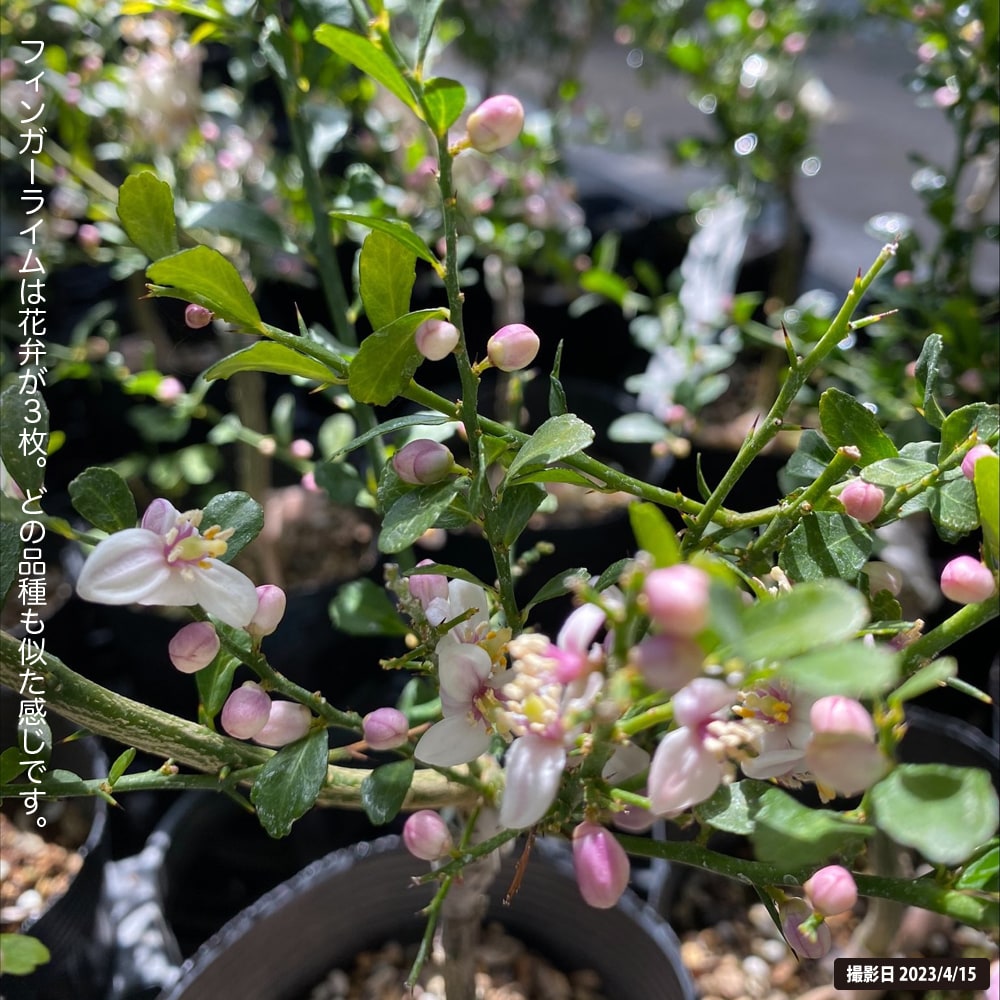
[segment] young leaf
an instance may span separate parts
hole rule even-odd
[[[401,246],[388,234],[379,230],[373,230],[366,237],[359,256],[359,270],[360,292],[365,311],[373,329],[377,331],[389,325],[408,311],[415,278],[415,255]]]
[[[466,101],[466,92],[464,87],[456,81],[446,78],[436,77],[426,81],[424,88],[424,101],[429,117],[428,123],[439,139],[446,138],[450,127],[459,117],[464,109]]]
[[[330,461],[336,461],[365,444],[376,437],[387,435],[404,428],[412,426],[429,426],[451,422],[452,418],[443,414],[427,412],[421,412],[402,416],[385,421],[344,443],[330,453]]]
[[[516,482],[519,473],[538,466],[546,466],[577,453],[591,444],[594,438],[593,428],[574,415],[567,413],[547,419],[522,446],[511,463],[506,477],[507,483]]]
[[[440,262],[423,239],[405,222],[361,215],[339,211],[333,211],[329,213],[331,217],[383,232],[392,237],[396,242],[419,258],[432,265],[441,274],[443,270]]]
[[[159,179],[149,170],[127,177],[119,189],[117,212],[120,221],[131,242],[153,262],[179,251],[173,195],[169,184]]]
[[[399,552],[415,542],[425,531],[432,527],[459,492],[460,484],[456,481],[447,481],[436,485],[409,490],[387,510],[378,542],[379,551],[389,554]]]
[[[949,679],[957,676],[958,670],[958,665],[955,657],[942,657],[922,667],[904,681],[890,696],[890,702],[899,703],[918,697],[930,691],[944,686]]]
[[[837,388],[830,388],[821,395],[819,403],[820,423],[824,435],[832,447],[855,446],[861,451],[860,466],[866,466],[879,459],[892,458],[898,454],[897,448],[881,428],[873,413],[848,394]]]
[[[929,424],[936,428],[941,428],[944,420],[944,414],[936,398],[941,381],[940,364],[943,347],[943,338],[938,334],[931,334],[924,344],[915,366],[915,378],[918,391],[921,395],[922,413]]]
[[[976,462],[974,470],[974,483],[977,504],[981,521],[985,547],[994,566],[1000,559],[1000,455],[985,455]]]
[[[995,837],[989,848],[978,856],[975,860],[966,865],[955,885],[956,889],[968,889],[986,891],[994,890],[1000,880],[1000,848]]]
[[[204,376],[207,381],[226,379],[241,371],[259,371],[305,378],[324,384],[336,382],[336,375],[322,363],[282,344],[265,341],[258,341],[250,346],[239,350],[218,361],[207,370]]]
[[[334,627],[347,634],[359,636],[403,636],[409,631],[384,588],[366,577],[342,585],[329,604],[329,613]]]
[[[20,394],[18,384],[11,384],[0,393],[0,409],[3,413],[3,418],[0,422],[0,457],[10,476],[26,495],[37,494],[43,482],[46,462],[49,431],[49,412],[44,398],[40,393]],[[22,442],[22,432],[31,449],[26,454]]]
[[[416,63],[418,67],[422,65],[433,35],[434,24],[444,0],[423,0],[420,4],[420,11],[417,16],[418,30],[418,42]]]
[[[136,754],[135,748],[128,748],[116,758],[109,770],[107,781],[112,788],[122,776],[135,758]]]
[[[975,430],[979,442],[988,440],[1000,431],[1000,405],[978,402],[963,407],[950,413],[942,423],[940,448],[937,461],[944,461],[954,450],[965,442]]]
[[[263,509],[259,503],[243,491],[231,491],[213,497],[203,510],[202,529],[218,524],[225,529],[232,528],[234,533],[228,540],[226,553],[220,557],[223,562],[228,562],[257,536],[263,528]]]
[[[409,759],[396,761],[382,765],[373,770],[361,783],[361,802],[367,816],[375,826],[390,822],[400,811],[411,784],[415,768],[414,760]]]
[[[172,297],[199,304],[209,309],[222,319],[244,328],[262,333],[264,329],[258,310],[234,265],[215,249],[199,245],[160,259],[148,267],[146,273],[151,283],[148,287],[151,294],[160,297]]]
[[[793,581],[800,582],[835,577],[845,580],[853,581],[871,554],[873,543],[871,534],[853,518],[837,512],[814,511],[803,518],[786,537],[779,555],[779,565]]]
[[[138,516],[134,499],[126,483],[119,474],[110,468],[93,467],[86,470],[69,483],[68,490],[74,509],[98,529],[110,533],[136,526]]]
[[[199,721],[205,724],[211,723],[221,710],[232,690],[235,671],[240,665],[240,660],[221,649],[208,666],[196,672],[195,677],[200,702]],[[229,637],[240,643],[240,637],[246,638],[242,630],[229,629]],[[226,626],[217,626],[221,632]]]
[[[778,669],[778,675],[786,679],[796,687],[820,697],[828,695],[843,695],[858,698],[883,694],[897,680],[900,667],[898,654],[879,646],[867,646],[860,640],[819,649],[785,661]]]
[[[25,934],[4,932],[0,936],[0,964],[5,974],[13,976],[27,976],[50,961],[51,955],[45,944],[36,938]]]
[[[667,567],[679,562],[681,558],[680,548],[675,532],[661,509],[652,503],[630,503],[628,510],[632,530],[639,547],[651,555],[657,568]]]
[[[281,749],[263,765],[254,783],[250,796],[262,825],[271,837],[279,838],[288,834],[294,822],[313,807],[326,778],[327,771],[328,737],[325,729],[315,729],[301,739]]]

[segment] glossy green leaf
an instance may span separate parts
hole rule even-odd
[[[369,39],[349,30],[330,24],[318,26],[314,33],[316,40],[350,63],[386,88],[419,116],[419,108],[405,78],[389,56]]]
[[[507,483],[515,482],[519,474],[539,466],[547,466],[577,453],[591,444],[594,438],[593,428],[575,415],[569,413],[548,418],[521,447],[508,469]]]
[[[195,202],[188,206],[181,219],[184,230],[202,229],[212,233],[220,233],[240,240],[258,243],[264,246],[290,251],[295,250],[276,218],[259,207],[246,201],[220,201],[216,202]]]
[[[379,230],[373,230],[366,237],[359,256],[359,274],[360,292],[365,311],[373,330],[380,330],[408,312],[412,290],[415,280],[415,255],[409,250],[401,246],[391,235]]]
[[[836,643],[852,638],[868,619],[867,603],[858,591],[836,579],[801,583],[771,600],[762,600],[746,608],[740,618],[744,634],[738,654],[748,661],[763,659],[783,659],[801,654],[822,645]]]
[[[415,767],[413,759],[390,762],[377,767],[361,782],[361,801],[363,809],[371,822],[375,825],[380,825],[390,822],[399,813],[411,785]]]
[[[131,242],[153,262],[176,253],[179,249],[173,194],[168,183],[159,179],[152,172],[145,171],[128,177],[119,188],[117,212],[120,221]]]
[[[384,587],[367,578],[363,578],[346,583],[340,587],[329,606],[329,613],[334,626],[346,634],[360,636],[403,636],[409,631]]]
[[[415,414],[410,414],[388,420],[343,443],[331,455],[331,460],[335,460],[359,448],[374,438],[391,434],[398,430],[416,426],[432,426],[450,422],[454,419],[444,414],[424,412]]]
[[[975,432],[979,442],[986,441],[1000,432],[1000,405],[977,402],[963,407],[950,413],[945,419],[941,428],[941,439],[938,460],[944,461]]]
[[[302,739],[282,748],[263,765],[252,787],[250,797],[262,826],[272,838],[279,838],[288,834],[294,822],[313,807],[326,779],[328,750],[328,737],[325,729],[314,729]]]
[[[830,388],[821,395],[819,403],[820,423],[825,438],[833,448],[856,446],[861,452],[860,466],[866,466],[877,460],[895,457],[898,453],[897,448],[881,428],[874,414],[850,395],[837,388]]]
[[[544,489],[532,482],[509,487],[504,490],[499,507],[492,517],[491,530],[495,523],[506,546],[513,546],[531,518],[548,495]]]
[[[235,266],[219,252],[204,245],[184,250],[159,260],[148,267],[146,273],[151,283],[148,287],[151,294],[160,297],[172,297],[199,304],[211,310],[219,318],[249,330],[265,332],[256,306]]]
[[[755,818],[762,796],[774,786],[766,782],[746,779],[738,782],[721,785],[710,798],[694,807],[694,814],[700,822],[718,830],[744,836],[750,835],[755,827]]]
[[[977,460],[974,470],[974,483],[977,505],[980,517],[985,548],[995,566],[1000,560],[1000,458],[996,455],[987,455]]]
[[[201,531],[218,523],[223,529],[233,528],[233,534],[228,540],[226,553],[220,557],[222,561],[228,562],[247,545],[257,537],[263,527],[263,509],[260,504],[246,493],[241,491],[231,491],[216,496],[204,507]]]
[[[833,577],[853,581],[871,554],[873,543],[871,533],[853,518],[837,512],[814,511],[804,517],[786,537],[779,555],[779,564],[792,581],[798,583]]]
[[[459,492],[460,484],[456,481],[447,481],[436,485],[412,489],[398,499],[387,511],[378,542],[379,551],[386,553],[396,553],[413,544],[425,531],[434,526],[438,519]]]
[[[405,222],[361,215],[342,211],[333,211],[328,214],[333,218],[367,227],[390,235],[396,242],[419,258],[434,266],[439,272],[442,270],[440,262],[423,239]]]
[[[287,346],[269,341],[258,341],[250,346],[234,352],[211,366],[204,374],[206,380],[226,379],[241,371],[259,371],[299,377],[325,384],[335,382],[336,375],[322,363]]]
[[[530,599],[524,606],[522,610],[525,616],[531,608],[546,601],[560,597],[572,592],[571,583],[588,583],[591,577],[590,571],[584,567],[561,571],[545,583]]]
[[[220,649],[209,665],[194,674],[199,698],[199,721],[205,724],[210,724],[220,712],[233,688],[233,680],[237,669],[241,664],[240,659]],[[218,623],[216,629],[239,647],[247,648],[245,632]]]
[[[867,467],[861,472],[861,478],[870,483],[884,487],[897,488],[913,484],[936,470],[936,466],[929,462],[903,457],[878,460]]]
[[[955,885],[958,890],[966,889],[984,891],[996,893],[1000,882],[1000,848],[995,837],[990,847],[967,865],[964,868]]]
[[[136,756],[136,752],[135,748],[128,748],[118,756],[111,766],[109,772],[107,780],[109,785],[113,788],[115,784],[124,774]]]
[[[941,428],[944,420],[944,414],[937,400],[940,388],[941,378],[940,368],[944,339],[938,334],[931,334],[924,344],[915,366],[915,376],[917,388],[921,398],[920,402],[923,415],[929,424],[936,428]]]
[[[892,702],[900,703],[920,696],[930,691],[944,686],[948,680],[957,676],[958,672],[958,664],[954,657],[942,657],[922,667],[905,680],[889,697]]]
[[[0,423],[0,457],[8,473],[26,495],[37,495],[44,479],[49,433],[49,413],[44,396],[40,393],[20,393],[18,384],[10,384],[0,394],[0,410],[4,416]]]
[[[446,311],[441,309],[428,309],[406,314],[365,338],[350,365],[348,386],[352,397],[358,401],[378,405],[387,405],[401,393],[423,359],[416,347],[413,335],[418,325],[431,318],[446,318]]]
[[[124,479],[113,468],[93,467],[86,470],[69,483],[68,490],[74,509],[96,527],[110,534],[123,529],[135,527],[138,517],[135,501]]]
[[[870,791],[877,826],[899,844],[916,849],[930,862],[949,865],[961,863],[996,833],[1000,809],[990,773],[984,769],[952,767],[942,764],[905,764],[897,767]]]
[[[784,661],[778,668],[778,675],[798,688],[820,697],[828,695],[841,695],[859,698],[881,695],[895,683],[899,676],[900,669],[899,654],[880,646],[869,646],[860,641],[850,642],[829,646]]]
[[[446,138],[449,129],[464,111],[466,100],[466,92],[464,87],[456,81],[448,78],[435,77],[426,81],[424,89],[424,103],[427,109],[430,126],[438,138]]]
[[[637,502],[629,505],[628,510],[632,531],[640,548],[651,555],[657,568],[667,567],[678,563],[681,559],[680,546],[675,532],[661,509],[654,504]]]
[[[417,56],[417,65],[422,64],[433,35],[434,26],[444,0],[420,0],[418,5],[420,9],[417,18],[418,29],[417,38],[418,43]]]
[[[50,961],[51,955],[45,944],[38,939],[29,935],[5,932],[0,934],[0,966],[5,974],[13,976],[27,976]]]
[[[766,863],[783,865],[784,870],[817,864],[839,854],[849,855],[860,847],[875,831],[873,827],[860,824],[835,811],[813,809],[797,801],[782,790],[772,787],[761,795],[755,815],[755,824],[751,835],[757,859]]]
[[[946,542],[955,543],[976,529],[980,521],[976,495],[973,483],[963,476],[941,483],[927,491],[926,506],[941,538]]]

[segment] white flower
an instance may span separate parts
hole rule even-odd
[[[753,735],[752,744],[757,756],[741,761],[742,770],[747,777],[758,779],[789,779],[794,785],[808,774],[808,768],[805,761],[806,747],[812,733],[809,715],[814,698],[807,695],[789,691],[778,682],[773,683],[745,694],[735,713],[746,721]]]
[[[156,499],[146,510],[140,527],[117,532],[99,543],[86,561],[77,583],[77,592],[84,600],[111,605],[132,604],[170,606],[198,605],[228,625],[239,628],[248,624],[257,610],[258,598],[255,586],[243,573],[217,559],[226,552],[226,541],[233,531],[213,526],[201,534],[198,529],[203,514],[198,509],[181,514],[166,499]]]

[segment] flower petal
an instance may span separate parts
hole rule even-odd
[[[650,770],[648,783],[652,813],[659,815],[675,815],[711,796],[722,779],[721,765],[711,752],[706,749],[696,734],[684,726],[667,734],[656,748]]]
[[[258,596],[255,585],[245,574],[233,567],[216,559],[208,559],[207,565],[194,568],[191,592],[196,600],[206,611],[232,627],[242,628],[250,622],[258,608]]]
[[[483,726],[472,720],[469,715],[454,715],[437,722],[422,735],[414,750],[414,757],[423,763],[436,766],[448,767],[470,762],[488,750],[491,738]]]
[[[492,662],[488,653],[477,645],[465,643],[439,644],[437,648],[438,656],[439,686],[443,700],[448,699],[455,704],[468,708],[472,704],[472,700],[482,687],[492,668]]]
[[[143,602],[169,581],[171,572],[164,557],[162,537],[144,528],[133,528],[116,533],[100,542],[87,559],[77,581],[77,592],[83,600],[110,605],[120,605]]]
[[[150,503],[143,515],[141,522],[141,527],[162,536],[175,526],[180,513],[167,499],[157,498]]]
[[[566,752],[563,744],[532,734],[515,739],[507,753],[505,767],[505,786],[500,809],[500,824],[507,829],[521,829],[532,825],[542,819],[553,802],[558,791],[566,760]]]
[[[560,649],[577,653],[585,657],[590,652],[590,647],[606,618],[605,612],[596,605],[584,604],[574,610],[568,615],[557,636],[556,644]]]

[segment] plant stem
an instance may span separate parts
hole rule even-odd
[[[986,601],[964,606],[935,628],[904,648],[902,665],[904,674],[909,674],[930,661],[941,652],[963,637],[1000,615],[1000,597],[996,595]]]

